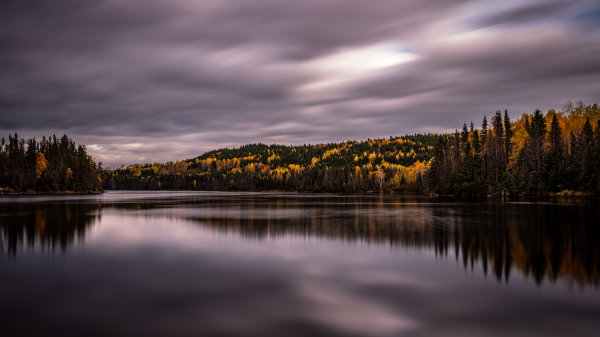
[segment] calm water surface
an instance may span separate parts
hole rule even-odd
[[[109,193],[97,196],[2,197],[0,203],[0,336],[189,336],[212,335],[275,336],[400,336],[600,336],[600,210],[598,201],[521,201],[481,199],[475,201],[370,195],[355,196],[241,193]]]

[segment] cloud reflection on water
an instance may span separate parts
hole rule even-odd
[[[246,240],[267,240],[318,239],[420,249],[445,257],[452,256],[463,263],[464,267],[473,269],[475,265],[492,274],[500,281],[508,282],[511,271],[516,270],[540,284],[545,279],[552,281],[560,279],[583,286],[599,287],[600,281],[600,250],[592,238],[600,237],[599,216],[595,201],[567,202],[443,202],[394,196],[330,196],[290,194],[286,195],[246,193],[233,194],[229,193],[162,193],[156,194],[112,193],[97,199],[73,199],[69,202],[51,202],[49,198],[35,202],[0,203],[3,208],[11,211],[0,218],[0,247],[14,256],[20,246],[60,247],[63,251],[77,238],[84,240],[87,229],[102,217],[135,218],[137,223],[165,219],[165,235],[179,233],[169,226],[180,222],[197,224],[211,235],[229,235],[240,236]],[[128,224],[118,228],[106,243],[136,246],[149,239],[128,220]],[[184,245],[188,234],[185,230],[177,240],[166,244]]]
[[[536,332],[549,336],[576,331],[582,336],[597,333],[598,289],[597,207],[594,201],[530,204],[491,202],[438,202],[434,199],[387,196],[354,196],[235,193],[111,193],[96,197],[45,198],[34,202],[0,202],[0,302],[0,319],[4,335],[128,335],[160,336],[221,335],[267,336],[316,336],[477,335],[502,336]],[[569,291],[569,282],[580,285],[582,291]]]

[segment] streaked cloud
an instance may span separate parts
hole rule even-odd
[[[259,142],[293,144],[327,142],[390,136],[407,133],[451,131],[472,120],[479,125],[483,114],[490,115],[500,109],[509,109],[513,117],[537,109],[560,108],[566,100],[597,102],[600,90],[599,35],[600,5],[593,1],[511,1],[500,3],[489,1],[375,1],[309,0],[297,3],[270,0],[222,1],[160,0],[63,0],[50,3],[39,0],[4,1],[0,6],[0,133],[16,132],[23,137],[65,133],[88,146],[90,153],[107,165],[187,159],[214,148]]]

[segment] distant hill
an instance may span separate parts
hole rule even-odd
[[[432,134],[418,134],[382,139],[370,139],[363,141],[349,141],[338,143],[292,146],[281,145],[251,144],[231,149],[225,148],[207,152],[197,157],[178,162],[131,165],[114,170],[107,170],[104,179],[106,189],[123,189],[252,190],[317,191],[346,192],[374,190],[383,188],[383,182],[394,179],[398,186],[403,182],[414,186],[418,179],[422,179],[433,153],[433,146],[439,136]]]
[[[600,107],[596,104],[586,106],[581,101],[574,105],[568,102],[562,111],[550,110],[545,114],[538,110],[531,114],[522,114],[518,120],[511,120],[506,112],[497,111],[489,120],[484,117],[480,128],[464,123],[461,130],[451,134],[419,134],[359,141],[297,146],[250,144],[232,149],[227,148],[210,151],[191,159],[176,162],[128,165],[117,169],[100,171],[104,189],[177,190],[263,191],[341,192],[346,193],[372,191],[422,192],[439,194],[470,195],[548,195],[566,197],[590,197],[600,195]]]
[[[364,141],[349,141],[341,143],[334,143],[311,145],[292,146],[280,145],[250,144],[232,149],[221,149],[207,152],[200,156],[185,161],[191,164],[190,169],[196,168],[213,161],[222,161],[238,159],[244,163],[240,165],[245,166],[250,163],[260,163],[274,167],[280,166],[297,165],[304,167],[313,166],[319,166],[332,168],[349,166],[363,166],[369,164],[377,166],[386,163],[407,166],[413,165],[417,161],[426,162],[431,159],[433,147],[437,139],[437,135],[416,135],[410,136],[405,136],[387,139],[376,139]]]

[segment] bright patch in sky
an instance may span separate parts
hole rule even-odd
[[[364,48],[347,50],[325,56],[306,65],[309,70],[316,71],[320,75],[320,79],[307,84],[298,89],[299,97],[309,98],[314,100],[325,99],[334,99],[337,94],[332,89],[337,88],[349,82],[356,81],[371,74],[386,68],[392,67],[418,59],[420,55],[415,53],[403,52],[388,45],[377,45]]]
[[[315,66],[320,69],[327,71],[350,73],[358,73],[380,69],[394,66],[418,59],[419,55],[415,53],[403,52],[394,51],[388,48],[378,46],[340,52],[317,60]]]

